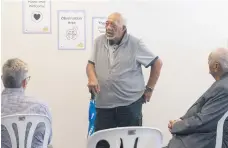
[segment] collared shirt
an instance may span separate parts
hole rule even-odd
[[[118,46],[116,45],[109,45],[108,48],[109,55],[109,59],[110,65],[113,65],[114,58],[114,54]]]
[[[16,114],[34,114],[45,115],[49,117],[50,121],[52,120],[51,115],[48,106],[41,102],[34,99],[35,98],[29,97],[24,95],[24,91],[22,88],[18,89],[10,89],[8,88],[3,90],[1,97],[1,114],[2,118],[4,116]],[[42,147],[45,132],[45,128],[43,124],[38,124],[38,125],[35,131],[32,142],[32,148]],[[5,127],[2,124],[1,129],[1,147],[4,148],[12,148],[11,142],[10,139],[9,134]],[[51,136],[50,136],[49,141],[50,143],[51,137]]]
[[[96,98],[96,108],[112,108],[120,106],[126,106],[138,100],[143,95],[145,88],[145,84],[141,66],[150,67],[158,57],[153,54],[144,44],[141,40],[127,33],[126,32],[120,44],[116,46],[110,46],[107,39],[105,35],[102,35],[96,39],[95,39],[93,52],[91,57],[89,61],[95,64],[95,70],[98,80],[100,87],[100,91]]]

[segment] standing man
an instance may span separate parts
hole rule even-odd
[[[95,131],[111,128],[129,126],[142,126],[142,104],[145,102],[149,102],[153,92],[154,88],[159,77],[162,64],[161,60],[146,47],[141,40],[127,33],[126,22],[120,13],[113,13],[108,18],[106,24],[106,34],[96,38],[92,55],[88,63],[86,68],[88,79],[88,85],[90,92],[96,94],[96,110]],[[146,86],[144,80],[141,65],[151,68],[149,80]]]

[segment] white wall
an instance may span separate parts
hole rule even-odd
[[[114,11],[119,11],[125,14],[128,20],[128,28],[130,32],[137,36],[142,37],[151,50],[160,56],[164,64],[160,78],[150,103],[144,105],[144,125],[158,127],[163,131],[164,137],[164,144],[166,144],[171,137],[167,128],[168,120],[175,119],[184,114],[187,109],[210,85],[213,81],[212,77],[208,74],[207,57],[211,49],[227,46],[228,34],[228,1],[159,1],[122,3],[86,2],[68,2],[63,0],[52,2],[52,34],[43,35],[33,34],[22,34],[22,6],[20,1],[4,1],[2,4],[2,65],[8,58],[19,57],[28,63],[30,67],[31,79],[27,90],[27,94],[36,96],[48,102],[50,106],[53,116],[53,128],[54,132],[53,141],[54,148],[73,147],[85,147],[88,121],[88,103],[90,95],[87,90],[87,79],[85,71],[85,67],[91,50],[91,17],[96,16],[105,16]],[[57,10],[61,9],[86,10],[87,50],[71,51],[57,50]],[[149,75],[149,69],[144,69],[146,81]]]

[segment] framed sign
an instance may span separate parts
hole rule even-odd
[[[51,0],[24,0],[22,1],[23,21],[23,33],[39,33],[43,34],[47,33],[51,33]]]
[[[82,10],[59,10],[58,13],[58,49],[72,50],[79,49],[85,49],[86,47],[86,37],[85,32],[86,34],[85,27],[85,12]]]

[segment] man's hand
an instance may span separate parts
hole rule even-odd
[[[152,95],[153,91],[145,91],[144,94],[145,103],[150,101],[150,99]]]
[[[100,92],[100,88],[98,82],[99,81],[95,78],[93,79],[89,79],[88,85],[89,91],[90,92],[94,94],[96,94]]]
[[[176,122],[181,121],[181,119],[176,119],[178,120],[170,120],[168,126],[170,132],[173,126]]]

